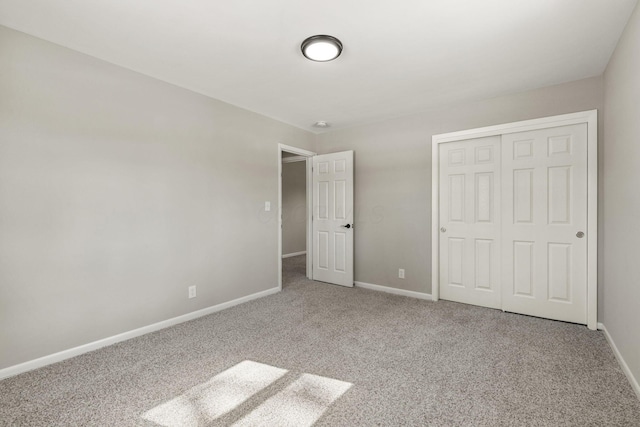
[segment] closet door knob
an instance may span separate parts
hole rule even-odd
[[[584,232],[580,231],[576,233],[576,237],[581,238],[585,237],[584,236]]]
[[[443,233],[447,232],[446,231],[446,229],[444,226],[440,228],[440,231]]]

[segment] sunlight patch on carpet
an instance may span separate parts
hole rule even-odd
[[[205,424],[228,413],[285,375],[289,371],[268,365],[246,360],[218,374],[205,383],[195,386],[176,398],[157,406],[143,414],[144,419],[162,426],[196,426]]]
[[[284,427],[289,426],[301,427],[306,426],[312,426],[330,406],[350,388],[353,384],[334,379],[308,374],[304,374],[283,390],[271,397],[247,415],[232,425],[236,427],[245,426],[268,425]]]

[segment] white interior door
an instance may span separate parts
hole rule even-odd
[[[578,323],[587,323],[587,213],[587,124],[574,125],[503,135],[502,154],[503,180],[502,189],[503,211],[502,244],[503,249],[502,286],[503,309],[507,311]]]
[[[440,297],[449,300],[494,308],[501,308],[500,279],[500,226],[501,222],[500,201],[500,184],[501,180],[500,159],[500,136],[482,138],[440,144],[439,208],[440,242],[439,252],[440,268]]]
[[[354,282],[353,251],[353,175],[354,171],[353,158],[353,151],[341,152],[315,156],[313,162],[313,279],[344,286],[352,287]]]

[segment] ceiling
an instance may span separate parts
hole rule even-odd
[[[298,0],[0,0],[0,24],[145,74],[313,132],[328,131],[311,127],[314,122],[325,119],[335,129],[411,114],[454,103],[487,98],[602,74],[637,0],[401,0],[325,0],[321,2]],[[324,64],[304,59],[299,48],[306,36],[325,33],[340,38],[345,48],[339,59]]]

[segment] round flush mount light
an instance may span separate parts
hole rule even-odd
[[[313,126],[317,128],[326,128],[330,127],[330,124],[328,122],[324,121],[318,121],[314,123]]]
[[[305,57],[310,60],[320,62],[327,62],[335,59],[341,54],[343,47],[341,41],[334,37],[327,35],[315,35],[306,39],[302,42],[301,49],[302,52]]]

